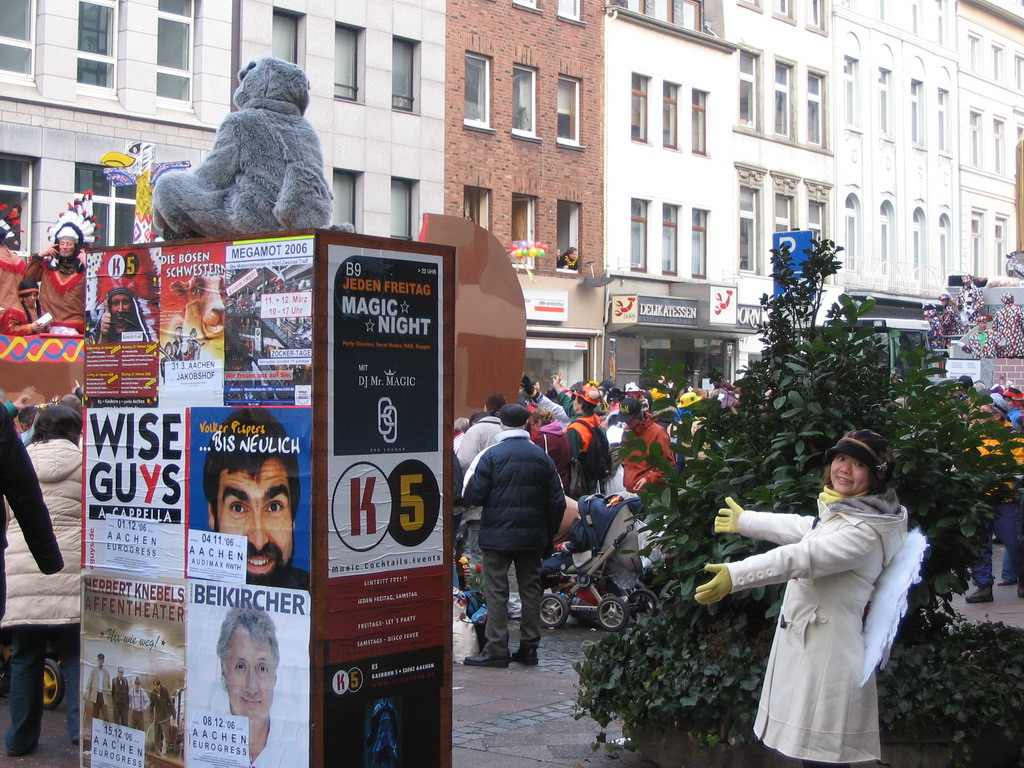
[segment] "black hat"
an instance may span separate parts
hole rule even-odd
[[[643,406],[640,400],[634,397],[627,397],[621,401],[619,408],[619,414],[629,420],[641,417],[643,413]]]
[[[895,462],[892,446],[885,438],[871,430],[863,429],[850,432],[845,435],[831,448],[826,453],[826,461],[830,463],[838,452],[850,456],[873,470],[876,477],[884,482],[888,481],[893,473]]]
[[[512,428],[523,428],[529,419],[530,413],[528,409],[518,404],[505,404],[499,411],[498,415],[501,422],[504,426]]]
[[[973,386],[974,382],[971,376],[965,375],[961,375],[957,380],[959,385],[965,388]]]

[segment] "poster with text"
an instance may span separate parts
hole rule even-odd
[[[222,768],[235,765],[265,768],[306,768],[309,763],[309,646],[311,600],[305,591],[189,580],[188,662],[190,686],[185,739],[187,763],[190,768]]]
[[[86,325],[85,380],[83,384],[88,406],[95,407],[152,406],[156,404],[158,392],[158,331],[160,320],[159,266],[161,257],[160,248],[128,247],[118,250],[89,253],[87,257],[86,288]]]
[[[224,388],[224,402],[228,405],[266,404],[293,405],[311,405],[313,272],[314,241],[312,237],[298,238],[276,238],[232,243],[226,248],[227,301]]]
[[[223,242],[191,245],[165,246],[162,250],[159,341],[159,377],[162,404],[184,407],[197,405],[218,406],[223,404],[223,391],[225,312],[226,291]]]
[[[328,612],[329,660],[341,662],[382,651],[410,651],[438,644],[445,631],[445,597],[450,603],[450,574],[446,577],[441,509],[442,363],[442,258],[431,254],[366,250],[331,244],[329,248],[329,274],[328,461]]]
[[[441,691],[443,683],[443,649],[438,647],[414,652],[383,655],[339,665],[327,665],[325,672],[325,754],[338,757],[338,764],[353,768],[384,766],[391,768],[435,768],[440,765],[440,727]]]
[[[184,411],[172,409],[87,409],[84,437],[86,462],[85,516],[83,539],[83,566],[179,578],[184,576],[185,526],[184,521],[186,477],[185,466],[186,425]]]
[[[312,414],[311,408],[281,407],[220,408],[190,408],[188,431],[189,459],[189,520],[187,569],[188,577],[309,590],[310,559],[311,457]]]
[[[183,764],[183,730],[186,695],[186,621],[187,593],[184,581],[142,579],[108,571],[96,570],[83,574],[82,584],[81,721],[82,764],[88,768],[111,766],[138,768]]]

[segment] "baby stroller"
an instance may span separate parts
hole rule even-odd
[[[543,596],[540,607],[541,621],[548,628],[562,627],[571,615],[594,620],[606,631],[619,631],[626,627],[633,615],[646,612],[656,615],[660,609],[660,599],[645,585],[649,579],[651,562],[638,553],[645,546],[646,530],[641,518],[643,508],[638,498],[607,497],[595,494],[581,497],[578,503],[580,517],[572,523],[567,543],[542,564],[542,582],[551,592]]]

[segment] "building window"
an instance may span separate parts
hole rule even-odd
[[[648,201],[633,198],[631,202],[631,228],[630,251],[630,268],[634,270],[645,271],[647,262],[647,221]]]
[[[707,232],[709,212],[705,210],[693,209],[692,214],[691,247],[691,272],[693,278],[706,279],[707,273],[707,261],[708,249]]]
[[[981,72],[981,39],[974,35],[968,35],[968,55],[970,68],[976,72]]]
[[[691,141],[693,154],[707,155],[707,117],[706,110],[708,93],[693,88],[692,93],[692,134]]]
[[[358,54],[359,30],[351,27],[337,25],[335,36],[335,98],[353,101],[358,99],[358,71],[359,59]]]
[[[919,208],[914,211],[912,222],[912,253],[914,266],[917,267],[927,264],[927,255],[926,251],[927,235],[924,212]]]
[[[105,88],[114,88],[114,51],[115,33],[114,0],[102,0],[102,2],[79,2],[78,38],[77,83]]]
[[[823,147],[824,139],[823,122],[824,76],[817,74],[808,74],[807,85],[807,143]]]
[[[775,134],[780,136],[791,137],[791,110],[792,66],[776,62],[775,69],[775,83],[774,100],[775,126],[774,130]]]
[[[647,118],[647,103],[649,83],[649,78],[633,72],[631,80],[632,89],[631,102],[631,137],[633,141],[646,142],[648,137]]]
[[[937,94],[937,108],[938,118],[937,122],[938,136],[938,148],[942,151],[949,151],[950,147],[950,133],[949,92],[943,89],[938,89]]]
[[[997,81],[1002,81],[1004,75],[1004,49],[1000,46],[993,45],[992,48],[992,78]]]
[[[882,133],[886,135],[892,135],[893,129],[892,98],[891,86],[892,80],[892,72],[886,69],[880,68],[878,73],[879,115],[879,128]]]
[[[567,18],[576,19],[580,19],[580,0],[558,0],[558,15]]]
[[[9,215],[16,206],[21,216],[23,227],[27,229],[24,223],[31,220],[29,206],[31,186],[30,181],[31,162],[26,160],[0,156],[0,202],[8,207],[1,215]],[[14,242],[9,241],[11,250],[17,251],[30,250],[27,240],[21,232],[16,232]]]
[[[808,0],[808,26],[818,30],[825,30],[825,17],[824,6],[825,0]]]
[[[513,194],[511,202],[511,230],[512,240],[535,240],[535,219],[536,201],[534,197],[520,194]],[[535,258],[528,256],[520,262],[514,262],[515,266],[533,269],[535,264]]]
[[[513,71],[513,132],[534,136],[535,130],[535,71],[524,67],[514,66]]]
[[[668,0],[667,11],[668,21],[680,26],[697,31],[702,31],[701,0]]]
[[[332,223],[336,225],[345,224],[351,224],[354,228],[357,223],[357,182],[360,174],[354,172],[334,169],[332,183],[334,195]]]
[[[559,254],[565,254],[569,248],[578,248],[580,240],[579,235],[580,213],[581,206],[578,202],[559,200],[557,204],[557,245]],[[557,267],[579,271],[580,267],[579,256],[577,252],[575,267],[567,263],[559,263]]]
[[[661,268],[662,274],[675,275],[678,269],[678,238],[679,206],[667,204],[662,204],[662,261]]]
[[[478,187],[466,186],[464,190],[464,218],[485,229],[490,229],[489,209],[490,205],[490,190]]]
[[[920,81],[912,80],[910,86],[910,102],[911,116],[910,127],[911,139],[914,144],[922,147],[925,143],[925,121],[924,86]]]
[[[941,275],[947,275],[950,267],[950,245],[951,241],[950,222],[949,217],[944,214],[940,217],[939,225],[938,248],[939,268]]]
[[[886,20],[887,14],[888,0],[878,0],[878,16],[880,20]]]
[[[1004,160],[1005,148],[1005,133],[1004,122],[1001,120],[993,120],[993,169],[995,173],[1001,174],[1005,172],[1005,164]]]
[[[844,99],[845,121],[848,126],[856,127],[860,125],[859,114],[858,62],[852,57],[844,57],[843,75],[844,79]]]
[[[393,41],[392,82],[392,109],[409,112],[413,111],[414,105],[415,73],[416,42],[396,37]]]
[[[847,196],[845,203],[845,233],[846,239],[844,255],[844,267],[856,273],[860,248],[860,225],[859,202],[856,196],[851,194]]]
[[[921,0],[910,0],[911,28],[911,32],[914,34],[919,35],[921,31]]]
[[[758,266],[759,256],[758,223],[759,207],[759,190],[743,186],[740,190],[739,221],[739,270],[744,271],[755,271]]]
[[[936,41],[941,45],[945,43],[946,31],[946,13],[945,0],[935,0],[936,10]]]
[[[513,0],[513,4],[525,6],[531,8],[536,8],[537,4],[536,0]]]
[[[1007,252],[1007,244],[1006,240],[1008,227],[1008,219],[1004,217],[996,217],[994,223],[994,246],[996,263],[1000,265],[1004,264],[1005,259]]]
[[[299,16],[275,9],[273,13],[272,26],[272,55],[278,58],[298,64]]]
[[[879,215],[879,223],[880,245],[879,255],[882,263],[886,265],[895,255],[895,232],[894,211],[890,202],[886,201],[880,206]]]
[[[984,263],[984,231],[985,225],[983,213],[974,211],[971,215],[970,230],[971,253],[972,267],[973,274],[985,274]]]
[[[9,0],[4,7],[4,24],[0,34],[0,70],[28,75],[32,73],[33,27],[34,12],[32,0]]]
[[[775,197],[775,232],[787,232],[792,231],[796,228],[793,219],[793,209],[794,197],[776,192]]]
[[[580,84],[577,80],[565,77],[558,77],[557,128],[559,140],[573,144],[579,144],[579,102]]]
[[[793,8],[793,0],[773,0],[774,10],[774,14],[787,18],[792,18]]]
[[[74,190],[93,190],[93,210],[98,226],[98,235],[103,245],[129,244],[133,242],[133,232],[136,190],[135,186],[112,186],[104,175],[102,167],[82,164],[75,164]]]
[[[490,125],[489,112],[490,95],[489,74],[490,63],[489,59],[467,53],[465,60],[465,98],[464,123],[485,127]]]
[[[390,236],[395,238],[411,240],[413,233],[413,209],[415,181],[398,178],[391,178],[391,217]]]
[[[664,81],[663,86],[663,147],[674,149],[678,147],[678,85]]]
[[[981,169],[982,161],[982,114],[972,111],[969,115],[969,140],[970,162],[973,167]]]
[[[757,122],[756,118],[758,97],[757,88],[757,73],[758,57],[752,53],[740,52],[739,89],[739,122],[741,126],[757,129]]]
[[[1024,57],[1017,55],[1019,56],[1015,56],[1014,64],[1015,72],[1015,83],[1017,91],[1024,91]]]
[[[826,233],[825,226],[825,203],[816,201],[809,201],[808,206],[808,230],[810,230],[813,238],[820,241],[824,238]]]
[[[191,0],[159,0],[158,12],[157,59],[157,93],[159,97],[183,101],[190,101],[192,20],[193,9]]]

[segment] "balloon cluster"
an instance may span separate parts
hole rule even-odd
[[[539,241],[520,240],[513,242],[509,251],[510,257],[523,260],[529,257],[532,258],[543,257],[546,253],[549,246]]]

